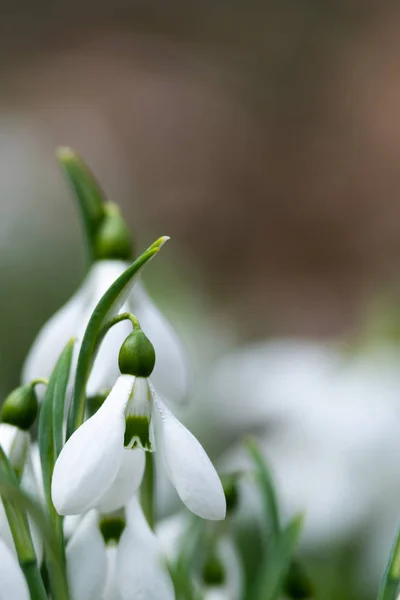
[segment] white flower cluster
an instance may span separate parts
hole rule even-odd
[[[118,351],[128,332],[125,323],[115,326],[105,338],[95,362],[87,388],[88,395],[100,394],[104,389],[112,388],[100,408],[77,429],[65,444],[55,464],[51,491],[53,503],[58,513],[65,516],[75,515],[73,532],[67,544],[66,553],[70,600],[167,599],[175,598],[173,586],[160,545],[144,516],[138,497],[145,469],[145,453],[157,451],[162,454],[166,472],[182,501],[193,513],[205,519],[218,520],[225,518],[226,504],[222,483],[201,444],[175,416],[156,392],[156,386],[171,404],[181,401],[186,392],[187,368],[183,350],[171,327],[148,297],[140,283],[136,283],[121,312],[134,311],[146,333],[154,342],[157,359],[152,379],[128,374],[118,374]],[[92,269],[80,290],[43,328],[32,347],[24,367],[23,378],[25,382],[31,381],[36,373],[50,375],[57,357],[72,333],[81,339],[92,312],[101,297],[127,265],[119,261],[99,261]],[[32,464],[32,448],[28,433],[10,425],[0,426],[0,442],[14,467],[23,467],[23,488],[26,477],[39,495],[40,464],[35,476]],[[6,518],[3,512],[0,517],[0,560],[2,572],[2,591],[7,590],[4,598],[28,598],[26,584],[13,555],[13,544]],[[119,511],[122,531],[118,539],[106,539],[101,532],[101,521]]]

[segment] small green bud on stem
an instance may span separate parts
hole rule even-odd
[[[97,229],[94,236],[94,255],[97,260],[104,259],[109,259],[132,260],[132,242],[128,227],[124,220],[118,206],[110,202],[104,205],[105,215]]]
[[[294,559],[291,563],[285,582],[285,589],[286,595],[294,600],[301,600],[310,599],[315,596],[315,591],[313,583],[303,565]]]
[[[150,376],[154,368],[155,362],[155,353],[154,348],[150,341],[142,331],[141,329],[135,329],[125,340],[121,347],[118,360],[120,372],[123,374],[128,374],[133,376],[146,378]]]
[[[203,580],[206,585],[213,586],[218,586],[223,584],[225,580],[225,573],[224,568],[221,562],[218,557],[214,553],[210,553],[204,562],[202,572]]]
[[[23,430],[28,430],[34,423],[36,419],[38,411],[38,400],[34,389],[35,382],[16,388],[6,399],[2,407],[1,414],[1,421],[15,426]]]

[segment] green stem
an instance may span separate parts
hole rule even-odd
[[[25,578],[27,582],[30,594],[31,600],[47,600],[47,596],[43,582],[38,567],[36,559],[20,563],[21,570],[23,571]]]
[[[33,387],[39,384],[42,384],[47,386],[49,382],[47,378],[37,378],[32,381],[31,381],[30,385]]]
[[[2,500],[20,565],[24,573],[30,592],[31,600],[47,600],[47,596],[37,563],[35,551],[26,514],[17,507],[9,500],[3,497]],[[3,472],[15,486],[19,487],[18,480],[13,468],[8,459],[2,447],[0,445],[0,467]]]
[[[396,538],[394,542],[387,566],[384,573],[378,595],[378,600],[396,600],[400,582],[400,526]]]
[[[143,511],[150,527],[154,530],[155,520],[155,484],[154,453],[149,452],[145,452],[146,462],[144,475],[140,490],[140,497]]]
[[[99,332],[96,342],[96,348],[95,346],[94,357],[99,349],[101,343],[108,332],[113,326],[125,320],[130,320],[133,326],[134,330],[140,330],[140,325],[138,320],[132,313],[125,312],[118,315],[106,322]]]

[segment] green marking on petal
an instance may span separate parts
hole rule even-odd
[[[106,544],[113,540],[118,543],[126,525],[125,521],[122,517],[118,516],[103,516],[99,523],[99,527],[102,534],[104,540]]]
[[[141,447],[143,450],[152,451],[152,447],[150,437],[150,422],[148,416],[127,415],[125,418],[126,425],[124,439],[124,446],[131,449],[132,448]]]

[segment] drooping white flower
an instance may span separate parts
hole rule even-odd
[[[93,510],[87,513],[79,523],[67,545],[66,550],[67,574],[71,600],[89,600],[97,598],[101,598],[105,587],[107,575],[107,557],[104,541],[98,526],[98,515],[97,511]]]
[[[105,542],[99,528],[100,514],[95,510],[90,511],[79,523],[76,530],[68,544],[66,552],[68,581],[71,600],[174,600],[175,596],[173,586],[162,550],[157,538],[148,525],[137,498],[133,497],[125,508],[126,522],[120,539]]]
[[[37,377],[49,377],[57,359],[68,340],[73,336],[81,340],[90,317],[100,298],[130,264],[120,260],[102,260],[94,263],[80,288],[74,295],[42,328],[32,346],[24,365],[22,377],[24,382],[29,382]],[[155,385],[170,402],[180,402],[187,394],[187,362],[181,343],[168,322],[150,299],[140,281],[136,281],[120,311],[134,313],[153,342],[158,358],[157,365],[153,374]],[[131,330],[131,325],[125,322],[121,322],[109,331],[100,348],[87,387],[87,394],[91,396],[111,388],[119,373],[117,359],[120,346]],[[75,350],[75,363],[79,350],[78,343]],[[169,376],[173,371],[174,377]]]
[[[162,553],[160,545],[155,535],[151,530],[145,518],[137,499],[133,497],[126,509],[127,525],[121,537],[118,547],[118,556],[116,573],[120,592],[122,600],[171,600],[175,599],[174,588],[166,564],[166,560]]]
[[[24,600],[30,600],[30,596],[27,584],[14,553],[9,548],[7,544],[0,538],[0,600],[9,600],[13,599]]]
[[[212,387],[205,396],[205,405],[198,407],[197,421],[201,421],[200,410],[207,410],[207,427],[214,438],[220,440],[219,432],[224,428],[227,440],[240,439],[246,430],[257,436],[273,473],[282,509],[288,516],[302,510],[306,515],[302,544],[309,546],[343,541],[354,535],[372,530],[368,542],[373,549],[385,547],[375,565],[375,576],[382,571],[398,519],[397,497],[400,489],[399,471],[396,458],[400,451],[400,440],[397,427],[400,398],[399,348],[388,345],[348,354],[335,344],[299,339],[278,339],[255,344],[235,351],[216,364]],[[232,446],[226,453],[225,467],[231,469],[250,466],[242,451]],[[213,405],[207,405],[207,397],[215,398]],[[383,516],[387,522],[384,526],[377,522]],[[371,566],[363,572],[372,573]]]
[[[61,514],[80,514],[96,506],[112,510],[124,505],[135,492],[142,478],[144,458],[142,449],[155,450],[154,433],[154,416],[157,420],[157,448],[162,454],[167,474],[182,500],[191,511],[205,519],[216,520],[225,518],[226,504],[223,489],[219,477],[205,451],[198,441],[174,416],[158,397],[147,379],[130,375],[121,375],[103,404],[97,412],[75,431],[62,450],[55,465],[52,483],[52,498],[57,511]],[[134,460],[130,457],[134,454],[138,457]]]

